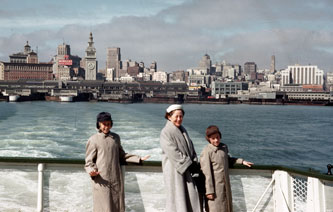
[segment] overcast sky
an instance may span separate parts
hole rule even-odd
[[[56,53],[57,46],[64,42],[70,45],[72,54],[77,55],[83,58],[89,37],[89,32],[93,33],[99,67],[104,69],[105,65],[107,47],[120,47],[122,60],[130,59],[139,62],[143,61],[147,67],[151,62],[156,61],[159,70],[171,72],[196,67],[204,54],[208,54],[214,63],[224,61],[243,66],[245,62],[256,62],[260,69],[270,68],[271,56],[275,55],[277,69],[285,69],[289,65],[299,64],[304,65],[316,65],[326,72],[333,70],[333,1],[329,0],[205,0],[198,1],[188,0],[88,0],[59,0],[55,1],[37,0],[30,1],[20,0],[0,0],[0,61],[9,61],[8,55],[22,51],[27,40],[34,51],[38,50],[40,62],[48,62]]]

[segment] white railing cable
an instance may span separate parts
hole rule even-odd
[[[43,212],[43,183],[44,185],[43,178],[44,165],[43,163],[39,163],[38,166],[38,186],[37,203],[37,212]]]
[[[259,199],[256,205],[252,211],[253,212],[255,212],[256,209],[259,205],[261,201],[267,192],[268,190],[272,185],[275,180],[274,177],[273,177],[271,181],[267,187],[266,188],[264,192]]]

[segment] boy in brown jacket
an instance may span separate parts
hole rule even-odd
[[[229,172],[229,164],[242,164],[251,167],[252,163],[244,160],[240,158],[233,158],[228,155],[228,149],[227,145],[220,142],[222,136],[217,126],[211,125],[206,130],[206,138],[209,143],[203,150],[200,157],[200,162],[201,168],[205,176],[206,198],[206,211],[213,212],[232,212],[232,197],[230,185]]]

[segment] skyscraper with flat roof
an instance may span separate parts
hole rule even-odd
[[[256,77],[257,71],[257,66],[255,62],[246,62],[244,65],[244,74],[248,75],[249,76],[249,80],[253,80],[252,81],[257,79],[257,75]]]
[[[114,69],[116,74],[115,75],[116,78],[119,78],[119,71],[121,68],[121,55],[120,48],[118,47],[110,47],[108,48],[107,49],[107,53],[106,68],[109,69]]]
[[[57,51],[57,55],[60,56],[68,55],[72,54],[70,52],[70,45],[68,45],[64,43],[59,45],[58,46]]]
[[[270,72],[273,73],[275,72],[275,55],[272,55],[271,58],[271,63]]]
[[[207,54],[205,54],[202,58],[199,63],[199,67],[198,68],[202,70],[206,70],[206,74],[212,74],[210,73],[211,71],[212,63],[209,55]]]

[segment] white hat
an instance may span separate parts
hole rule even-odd
[[[166,110],[167,113],[169,113],[175,110],[183,110],[182,105],[176,104],[172,104],[174,105],[170,105]]]

